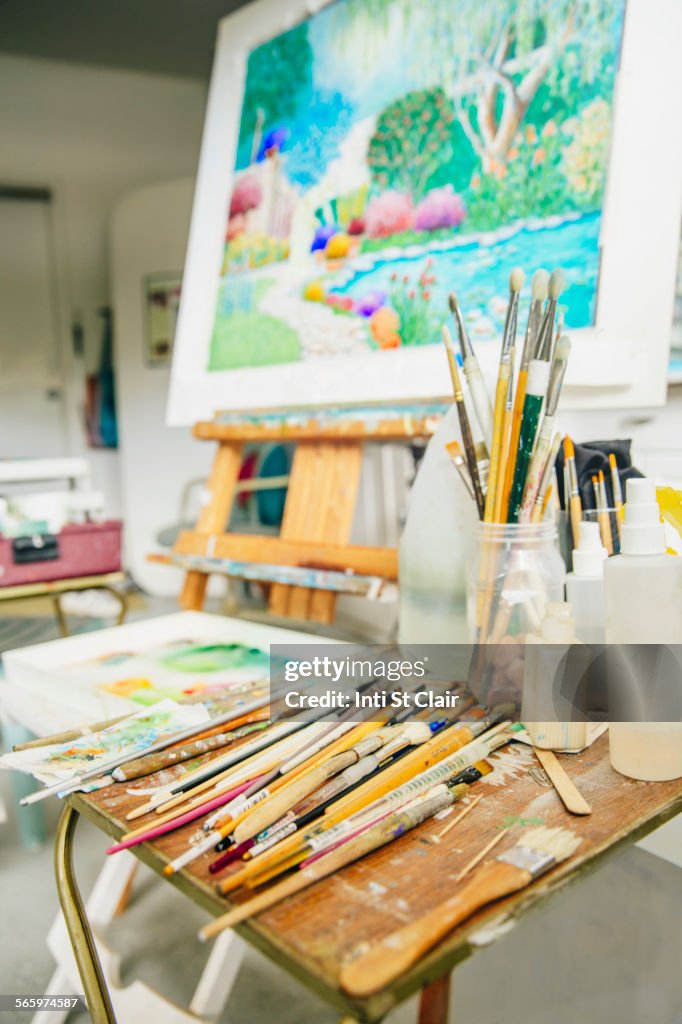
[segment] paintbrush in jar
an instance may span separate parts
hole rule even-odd
[[[484,513],[484,522],[493,522],[496,508],[499,507],[498,488],[503,488],[503,482],[500,478],[500,469],[504,459],[504,428],[506,419],[505,412],[508,402],[509,385],[512,372],[512,358],[515,342],[517,323],[519,293],[524,281],[523,270],[516,268],[510,273],[509,286],[509,300],[503,336],[494,405],[492,446],[490,450],[490,467]]]
[[[561,442],[561,434],[557,432],[552,443],[542,476],[539,487],[530,518],[530,522],[535,524],[540,523],[543,519],[545,514],[552,478],[554,473],[556,460]]]
[[[562,388],[572,344],[565,334],[557,343],[551,367],[547,392],[545,414],[538,432],[527,475],[519,517],[521,522],[528,522],[536,499],[553,439],[556,411]]]
[[[614,546],[605,485],[604,473],[600,470],[597,476],[593,476],[592,480],[595,493],[598,520],[603,544],[609,555],[613,555],[614,551]]]
[[[514,474],[528,374],[529,364],[535,352],[543,315],[543,309],[548,293],[549,274],[545,269],[538,269],[533,276],[531,287],[531,301],[514,399],[508,456],[505,475],[502,511],[505,521],[508,512],[509,498]]]
[[[458,441],[450,442],[445,446],[453,464],[457,471],[467,492],[472,499],[475,499],[473,487],[462,450]]]
[[[444,325],[442,329],[442,334],[446,350],[456,406],[458,413],[463,444],[469,473],[474,491],[479,517],[483,516],[485,501],[482,490],[472,433],[465,406],[463,389],[460,381],[452,339],[448,328]]]
[[[492,407],[479,364],[465,326],[461,310],[455,294],[451,293],[448,300],[450,310],[454,319],[457,331],[464,373],[470,392],[475,412],[483,437],[488,454],[491,448],[493,427]]]
[[[574,549],[579,547],[580,527],[583,513],[577,474],[574,445],[571,438],[567,435],[564,440],[565,491],[565,501],[569,514]]]
[[[564,285],[563,273],[556,269],[549,278],[549,299],[539,334],[535,356],[530,362],[513,480],[509,498],[507,521],[511,523],[518,522],[528,469],[534,446],[539,420],[549,381],[554,318],[558,300]]]

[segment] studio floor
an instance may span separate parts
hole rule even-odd
[[[682,1024],[682,974],[679,969],[682,944],[682,869],[644,850],[632,847],[611,859],[604,867],[556,897],[551,904],[526,917],[506,935],[459,966],[454,974],[451,1017],[453,1024],[639,1024]],[[44,939],[58,907],[53,877],[51,840],[58,811],[56,803],[47,808],[48,840],[35,850],[20,846],[9,774],[0,772],[0,797],[7,807],[8,819],[0,828],[0,993],[43,992],[54,966]],[[177,1003],[187,1006],[208,954],[195,935],[206,915],[140,865],[128,910],[111,925],[104,938],[122,957],[124,985],[139,977]],[[340,1015],[258,953],[248,951],[220,1023],[231,1024],[337,1024]],[[80,823],[77,836],[76,868],[82,891],[87,893],[102,863],[107,839],[86,822]],[[390,1024],[411,1024],[417,1019],[414,999],[388,1017]],[[153,604],[136,608],[136,616],[160,613],[169,609]],[[82,1024],[89,1017],[76,1013],[68,1024]],[[11,1016],[17,1024],[30,1020],[29,1013]]]

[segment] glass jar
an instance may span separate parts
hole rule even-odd
[[[518,699],[522,688],[524,667],[524,648],[527,635],[538,631],[548,602],[563,601],[565,566],[559,551],[557,530],[554,522],[545,521],[538,524],[507,524],[478,522],[475,529],[475,547],[467,569],[467,618],[471,640],[477,645],[470,675],[470,686],[478,700],[489,705]]]

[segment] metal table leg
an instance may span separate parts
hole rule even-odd
[[[56,832],[54,861],[57,889],[64,920],[80,975],[86,1000],[93,1024],[117,1024],[91,930],[74,876],[72,859],[73,839],[79,815],[68,802],[62,812]]]

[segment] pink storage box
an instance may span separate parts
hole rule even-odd
[[[42,558],[40,549],[30,552],[30,540],[22,538],[23,544],[17,545],[17,540],[0,535],[0,588],[115,572],[120,571],[121,565],[122,522],[118,520],[109,520],[104,522],[67,525],[57,534],[45,539],[44,554],[49,557]]]

